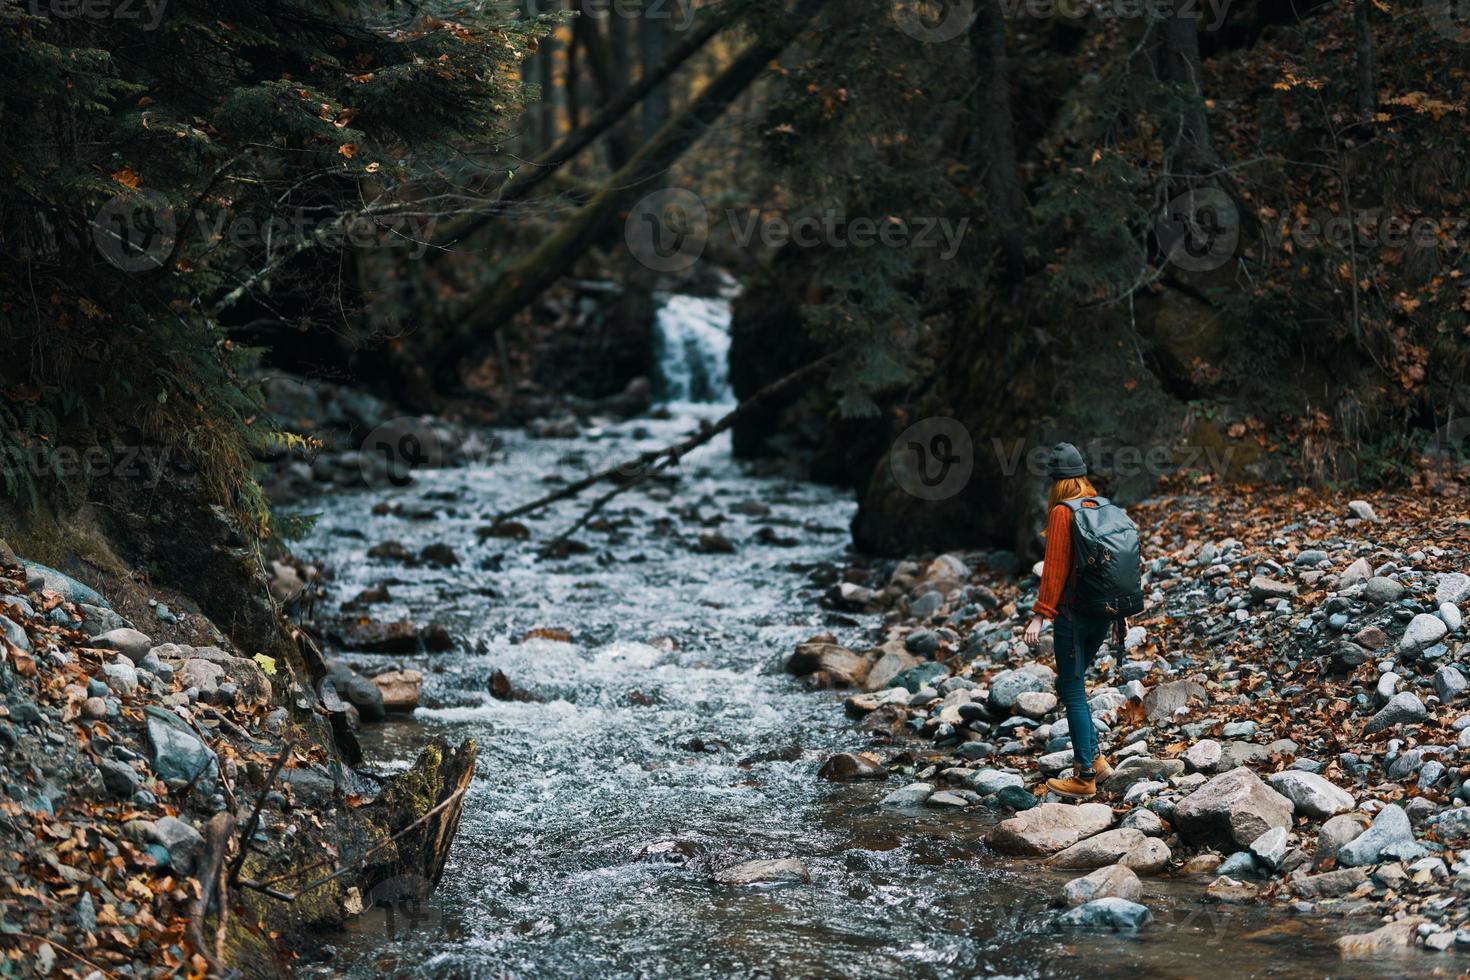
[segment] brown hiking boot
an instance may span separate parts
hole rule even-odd
[[[1096,773],[1096,778],[1097,782],[1104,782],[1113,773],[1114,769],[1109,763],[1103,755],[1099,753],[1093,760],[1093,768]]]
[[[1096,778],[1073,777],[1066,779],[1052,778],[1047,780],[1046,785],[1049,790],[1061,796],[1073,799],[1087,799],[1093,797],[1096,793]]]

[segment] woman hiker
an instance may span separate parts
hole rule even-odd
[[[1098,739],[1087,700],[1084,676],[1113,622],[1109,618],[1084,614],[1069,608],[1071,572],[1073,568],[1072,513],[1064,501],[1081,500],[1081,507],[1096,508],[1098,494],[1087,478],[1087,467],[1080,452],[1070,443],[1058,443],[1051,452],[1046,473],[1054,482],[1050,492],[1043,574],[1033,616],[1023,634],[1024,643],[1035,648],[1045,619],[1054,620],[1054,645],[1058,691],[1066,711],[1073,750],[1075,776],[1067,779],[1049,778],[1047,788],[1065,798],[1084,799],[1094,796],[1098,779],[1106,779],[1113,769],[1099,751]]]

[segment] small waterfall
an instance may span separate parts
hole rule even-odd
[[[689,402],[729,404],[734,401],[728,382],[728,357],[730,345],[731,301],[726,298],[711,298],[676,294],[668,296],[656,314],[654,346],[658,369],[658,398],[667,403]]]

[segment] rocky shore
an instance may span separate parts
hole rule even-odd
[[[1048,795],[1043,780],[1072,770],[1067,723],[1055,692],[1049,629],[1034,650],[1020,639],[1039,585],[1039,565],[1027,574],[1011,553],[945,554],[878,568],[852,566],[824,600],[833,608],[884,613],[883,628],[867,649],[849,649],[825,634],[799,645],[787,666],[814,686],[852,689],[845,707],[874,741],[870,752],[831,757],[821,771],[824,779],[901,779],[882,802],[899,813],[913,807],[952,808],[995,820],[985,839],[996,852],[1082,873],[1056,897],[1058,928],[1147,929],[1149,878],[1166,875],[1198,882],[1201,902],[1274,904],[1300,913],[1351,916],[1364,927],[1337,943],[1345,956],[1404,946],[1439,952],[1470,947],[1470,805],[1470,768],[1461,764],[1470,742],[1470,651],[1462,614],[1470,597],[1470,517],[1452,512],[1447,498],[1400,493],[1363,501],[1285,492],[1181,492],[1130,509],[1143,534],[1147,608],[1090,680],[1090,707],[1113,769],[1094,800],[1078,805]]]
[[[239,648],[195,608],[170,608],[131,583],[98,581],[97,590],[42,564],[23,563],[0,542],[0,851],[0,933],[4,933],[9,973],[102,978],[222,975],[277,976],[291,972],[300,935],[337,927],[383,895],[421,897],[438,881],[474,763],[475,745],[431,744],[407,773],[388,780],[348,766],[324,685],[313,685],[306,664]],[[149,609],[148,636],[108,602],[109,584],[128,594],[128,605]]]

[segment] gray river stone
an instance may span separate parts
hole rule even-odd
[[[1338,849],[1336,857],[1338,865],[1346,867],[1376,864],[1386,858],[1407,859],[1420,856],[1425,850],[1415,841],[1409,818],[1404,809],[1396,804],[1387,804],[1375,818],[1370,828]]]
[[[1125,931],[1136,931],[1152,919],[1151,913],[1144,905],[1118,897],[1105,897],[1085,903],[1062,914],[1057,921],[1060,927],[1066,929]]]
[[[209,781],[218,770],[217,760],[213,751],[203,743],[185,722],[175,714],[154,706],[144,708],[151,755],[150,761],[153,772],[163,780],[188,782],[198,776],[201,781]]]

